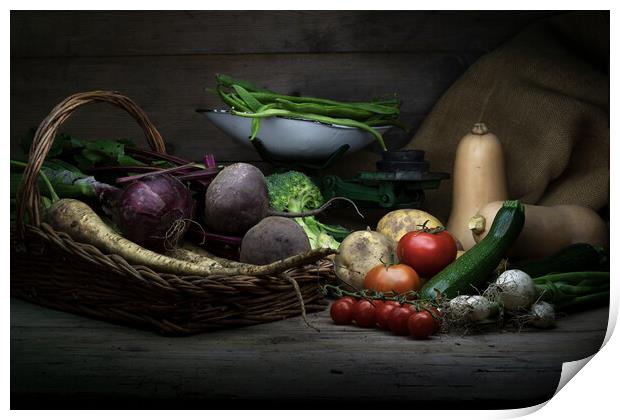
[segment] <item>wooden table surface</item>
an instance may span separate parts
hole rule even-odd
[[[554,330],[542,331],[534,330],[463,335],[442,335],[423,342],[394,336],[386,332],[332,324],[327,311],[308,316],[321,332],[307,328],[299,317],[274,323],[179,338],[171,338],[44,308],[12,298],[11,303],[11,408],[285,408],[518,408],[540,403],[549,399],[557,388],[563,362],[581,359],[597,352],[604,340],[609,309],[603,308],[563,317]]]

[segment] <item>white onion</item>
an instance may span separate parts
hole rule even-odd
[[[450,300],[449,305],[450,318],[458,322],[471,322],[480,321],[486,319],[491,315],[492,309],[492,303],[486,298],[482,296],[477,296],[461,295]]]
[[[505,309],[517,311],[529,309],[536,300],[536,290],[534,282],[528,274],[519,270],[509,270],[502,273],[495,282],[489,289],[488,295],[497,295],[498,301],[503,305]]]
[[[554,309],[552,305],[544,301],[540,301],[532,305],[530,311],[528,324],[538,328],[552,328],[555,324],[555,314]]]

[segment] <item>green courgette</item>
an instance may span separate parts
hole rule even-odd
[[[510,264],[509,269],[517,269],[525,272],[534,278],[546,275],[552,273],[562,273],[592,271],[609,271],[609,265],[608,253],[603,247],[590,245],[585,243],[577,243],[566,247],[555,254],[545,258],[532,260],[521,261]]]
[[[522,204],[516,200],[505,201],[498,212],[486,237],[428,281],[420,291],[420,298],[425,299],[435,299],[440,296],[449,299],[461,294],[466,294],[483,289],[487,282],[489,274],[493,272],[521,232],[525,221],[525,212]]]

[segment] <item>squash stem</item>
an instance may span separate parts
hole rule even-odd
[[[484,123],[476,123],[472,129],[471,132],[476,135],[484,135],[488,133],[489,131],[487,127]]]
[[[473,217],[470,220],[468,224],[468,228],[475,234],[480,234],[485,231],[486,225],[486,218],[481,215],[477,215]]]

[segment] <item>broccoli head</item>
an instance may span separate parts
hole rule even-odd
[[[325,201],[319,188],[314,184],[310,178],[301,172],[289,171],[289,172],[273,174],[266,177],[271,207],[278,211],[293,212],[300,212],[319,208]],[[344,237],[351,232],[340,226],[332,226],[321,223],[314,217],[306,217],[304,218],[295,218],[296,222],[303,228],[313,249],[320,248],[327,248],[338,249],[339,243],[333,236]]]
[[[309,177],[300,172],[294,171],[290,171],[285,173],[278,173],[270,175],[266,177],[268,188],[270,202],[272,207],[279,211],[298,212],[315,209],[319,207],[324,203],[324,199],[320,190],[312,181]]]

